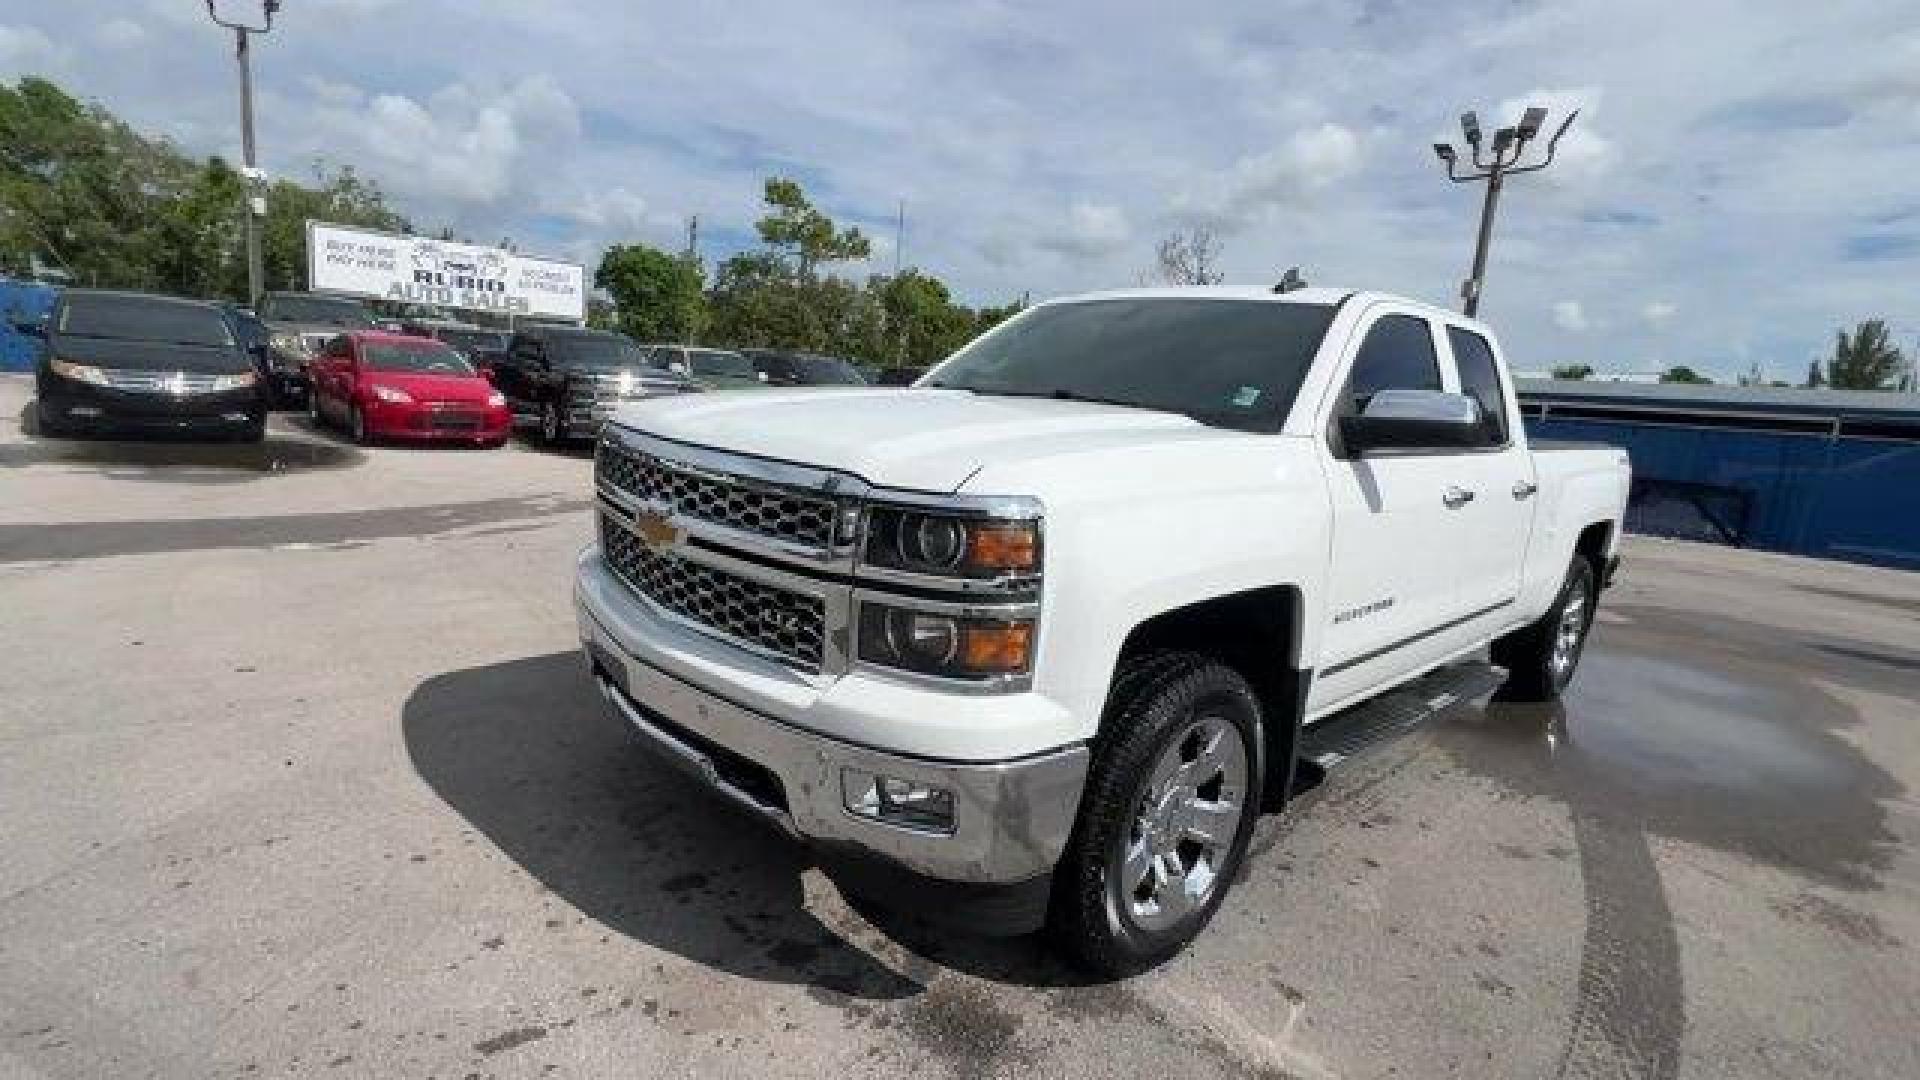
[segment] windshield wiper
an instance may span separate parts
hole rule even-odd
[[[1138,402],[1103,397],[1065,388],[1054,388],[1027,390],[1021,389],[1000,389],[956,386],[950,388],[963,389],[979,395],[1018,398],[1036,398],[1098,404],[1156,412],[1176,412],[1171,409]]]

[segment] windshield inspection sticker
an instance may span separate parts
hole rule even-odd
[[[1254,386],[1241,386],[1232,397],[1232,404],[1241,408],[1249,408],[1255,405],[1261,395],[1261,388]]]

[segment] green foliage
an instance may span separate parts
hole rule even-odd
[[[1554,379],[1562,380],[1581,381],[1590,379],[1595,371],[1590,365],[1577,363],[1555,366],[1549,372]]]
[[[1688,366],[1682,365],[1677,365],[1660,374],[1659,381],[1664,384],[1680,384],[1707,385],[1713,382],[1711,378],[1701,375]]]
[[[236,171],[221,159],[192,160],[164,139],[146,138],[98,106],[84,105],[47,80],[26,77],[14,86],[0,85],[0,270],[25,275],[36,260],[65,272],[74,284],[142,289],[189,296],[241,298],[246,287],[242,210],[245,184]],[[313,187],[283,180],[271,185],[262,236],[267,288],[303,287],[305,276],[305,222],[310,217],[350,225],[403,230],[407,223],[389,208],[379,190],[348,169],[317,171]]]
[[[764,244],[803,279],[812,277],[820,263],[862,260],[870,255],[870,243],[857,227],[839,231],[831,219],[811,205],[798,182],[774,176],[765,182],[764,199],[769,212],[756,223],[756,228]]]
[[[910,269],[896,276],[873,275],[863,284],[816,272],[822,264],[867,258],[871,248],[859,229],[842,229],[810,203],[798,183],[774,177],[765,186],[766,215],[756,223],[763,248],[737,254],[720,264],[708,300],[711,322],[708,340],[737,347],[779,347],[826,353],[878,366],[931,364],[1020,309],[1020,305],[974,310],[954,302],[947,286],[934,276]]]
[[[1835,349],[1826,373],[1827,382],[1839,389],[1877,391],[1894,389],[1903,384],[1907,364],[1900,350],[1891,343],[1889,330],[1884,320],[1871,319],[1860,322],[1852,334],[1844,330],[1836,331]]]
[[[604,253],[593,282],[610,296],[616,308],[618,328],[641,342],[695,341],[707,327],[708,311],[703,269],[696,260],[637,243],[629,245],[615,244]]]

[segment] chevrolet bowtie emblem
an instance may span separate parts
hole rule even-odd
[[[633,530],[650,549],[661,550],[675,546],[682,539],[682,532],[667,516],[648,510],[637,510],[633,518]]]

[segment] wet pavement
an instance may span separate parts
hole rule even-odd
[[[1352,760],[1258,832],[1258,854],[1203,940],[1168,967],[1122,984],[1090,985],[1032,941],[988,942],[940,933],[911,917],[849,905],[798,850],[657,766],[605,712],[574,653],[567,571],[588,530],[585,460],[516,446],[496,452],[350,448],[281,416],[265,448],[40,442],[0,419],[0,1075],[803,1076],[875,1072],[935,1076],[1913,1077],[1920,1074],[1920,708],[1920,575],[1636,540],[1570,695],[1552,708],[1478,701]],[[16,414],[21,386],[0,378],[0,418]]]

